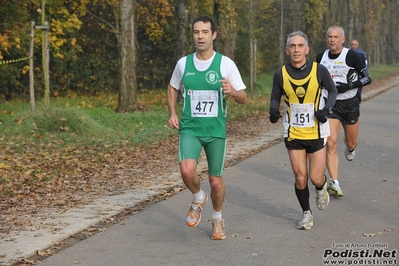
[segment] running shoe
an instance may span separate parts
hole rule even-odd
[[[199,201],[193,200],[191,204],[190,208],[187,214],[186,221],[187,226],[192,227],[194,227],[198,225],[201,219],[201,212],[202,210],[204,205],[208,199],[208,195],[206,193],[204,201]]]
[[[213,232],[211,238],[213,240],[222,240],[226,238],[226,233],[224,227],[224,220],[219,218],[217,218],[212,220],[212,226]]]
[[[300,230],[310,230],[313,225],[313,217],[311,211],[309,210],[310,211],[305,211],[303,214],[303,219],[297,224],[296,228]]]
[[[347,146],[345,149],[344,155],[345,153],[345,156],[348,161],[352,161],[354,159],[355,155],[356,155],[355,150],[350,151]]]
[[[327,178],[325,175],[325,182],[321,191],[316,189],[316,204],[318,208],[318,209],[323,210],[328,206],[329,202],[329,193],[327,190]]]
[[[342,197],[343,195],[343,193],[340,187],[334,180],[330,179],[330,183],[327,189],[330,196],[334,196],[335,198]]]
[[[344,136],[343,140],[345,144],[345,149],[344,153],[346,158],[348,161],[352,161],[354,158],[356,154],[355,151],[355,150],[354,148],[351,152],[346,143],[346,140]]]

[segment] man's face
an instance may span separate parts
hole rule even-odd
[[[333,28],[328,32],[327,39],[328,44],[330,49],[332,53],[339,53],[342,51],[344,42],[345,42],[345,37],[342,36],[342,31],[338,28]]]
[[[205,23],[201,21],[197,21],[193,26],[193,36],[195,45],[198,52],[204,52],[210,50],[208,49],[213,49],[213,42],[217,35],[216,31],[212,34],[211,26],[210,22]]]
[[[300,66],[306,63],[306,56],[308,55],[310,48],[306,44],[305,38],[301,36],[297,35],[296,36],[292,36],[289,40],[289,45],[286,49],[286,54],[290,56],[291,64]]]
[[[351,48],[352,50],[356,50],[358,47],[358,42],[355,40],[351,42]]]

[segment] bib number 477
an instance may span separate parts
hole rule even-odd
[[[199,112],[202,113],[211,113],[212,111],[212,110],[214,103],[213,101],[199,101],[197,104],[195,109]]]

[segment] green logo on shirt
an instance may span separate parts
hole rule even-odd
[[[217,72],[212,70],[210,71],[209,71],[205,74],[205,78],[208,83],[211,84],[217,84],[215,83],[219,82],[220,78]]]

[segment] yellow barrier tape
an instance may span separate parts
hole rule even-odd
[[[30,57],[24,57],[24,58],[9,60],[0,60],[0,65],[3,65],[10,64],[18,62],[23,61],[30,59]]]

